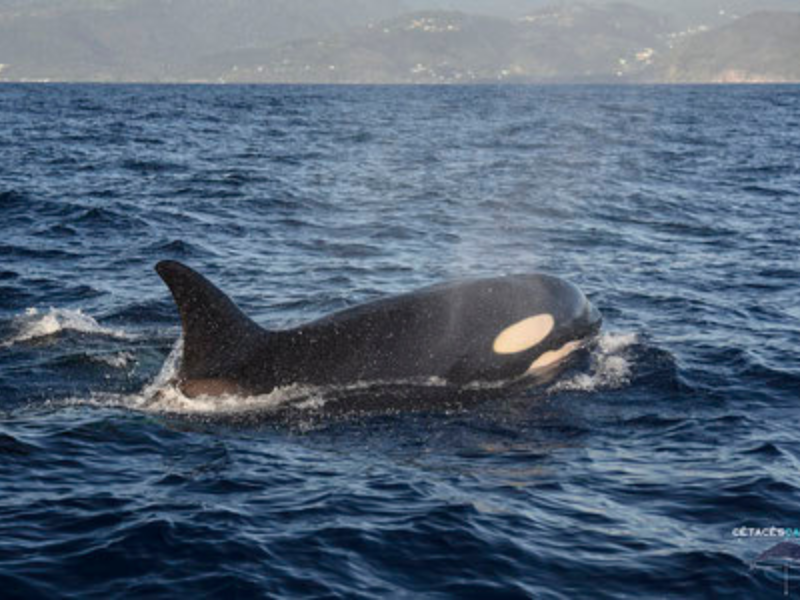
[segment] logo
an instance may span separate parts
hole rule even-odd
[[[793,567],[800,567],[800,545],[787,541],[782,541],[759,555],[755,559],[751,565],[751,569],[761,568],[765,569],[778,567],[783,569],[784,577],[784,595],[789,596],[789,570]],[[782,537],[784,536],[764,536],[762,537]],[[780,529],[778,528],[767,528],[770,529]]]

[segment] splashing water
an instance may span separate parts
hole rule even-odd
[[[79,310],[51,308],[46,312],[41,312],[36,308],[28,308],[23,315],[16,317],[11,325],[16,331],[11,337],[0,344],[0,347],[10,347],[19,343],[28,342],[56,335],[68,330],[86,334],[106,336],[119,339],[134,339],[133,335],[122,330],[105,327],[101,325],[92,317]]]
[[[592,392],[604,389],[618,389],[629,384],[632,372],[632,359],[629,351],[638,341],[638,336],[634,333],[623,333],[610,332],[602,334],[598,339],[597,344],[591,354],[591,364],[589,373],[582,373],[555,383],[550,389],[551,392],[572,391]]]
[[[209,396],[203,395],[192,398],[185,395],[176,384],[183,347],[183,338],[179,338],[156,377],[140,391],[132,394],[106,393],[98,393],[82,398],[71,398],[58,404],[74,406],[92,406],[100,408],[117,408],[155,414],[174,415],[230,416],[252,413],[265,413],[276,410],[290,404],[295,408],[306,409],[315,409],[324,406],[323,388],[313,386],[295,385],[278,388],[266,394],[255,396],[225,395],[221,396]]]

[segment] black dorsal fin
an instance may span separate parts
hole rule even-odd
[[[232,376],[241,365],[242,359],[253,345],[268,333],[246,316],[231,299],[199,273],[176,261],[161,261],[156,266],[156,270],[169,288],[180,313],[183,329],[183,359],[181,367],[181,376],[183,380],[196,379],[223,378]]]

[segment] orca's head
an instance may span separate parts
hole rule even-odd
[[[538,375],[549,372],[577,350],[587,345],[596,336],[601,326],[602,316],[581,290],[571,283],[553,276],[539,274],[530,277],[525,283],[526,290],[535,294],[535,311],[527,317],[507,325],[494,339],[493,348],[495,354],[513,356],[529,365],[527,374]]]

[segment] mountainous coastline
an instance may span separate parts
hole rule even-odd
[[[30,0],[0,0],[0,80],[104,81],[187,81],[197,74],[195,69],[201,57],[243,48],[267,47],[303,37],[322,37],[358,26],[372,19],[381,20],[396,14],[405,8],[400,0],[218,0]],[[201,69],[199,78],[206,81],[212,74]]]
[[[459,12],[439,11],[418,12],[322,39],[303,40],[264,50],[258,49],[215,58],[213,64],[222,67],[216,79],[229,82],[414,83],[460,83],[604,81],[634,74],[643,68],[654,51],[651,45],[662,47],[669,28],[667,18],[632,6],[616,5],[612,8],[579,7],[544,10],[513,20],[471,15]]]
[[[633,4],[565,3],[542,8],[539,0],[503,0],[497,17],[452,10],[406,10],[424,5],[424,0],[175,0],[29,0],[0,0],[0,81],[54,81],[272,83],[389,83],[393,84],[635,82],[667,83],[800,82],[800,12],[768,11],[730,17],[720,10],[721,26],[682,26],[679,18]],[[482,0],[473,0],[468,6],[480,7]]]
[[[759,12],[741,18],[724,27],[691,37],[665,57],[650,76],[653,81],[673,83],[777,83],[800,82],[800,13],[786,12]]]

